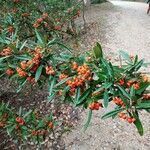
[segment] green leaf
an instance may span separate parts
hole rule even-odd
[[[130,101],[131,99],[130,95],[126,92],[124,88],[118,85],[116,85],[120,90],[124,96],[128,98]]]
[[[54,92],[49,96],[48,97],[48,102],[51,102],[54,98],[56,93]]]
[[[30,110],[24,114],[23,118],[25,118],[30,115],[30,114],[34,111]]]
[[[24,79],[19,86],[19,87],[16,92],[19,93],[20,91],[26,83],[27,81],[27,79]]]
[[[11,135],[12,131],[15,129],[16,125],[11,126],[7,127],[7,131],[8,135]]]
[[[96,58],[102,58],[103,56],[102,48],[100,44],[97,42],[95,47],[93,49],[93,53]]]
[[[14,57],[20,60],[31,60],[33,58],[31,56],[27,55],[19,55],[21,56],[16,56]]]
[[[135,95],[135,90],[133,86],[130,88],[130,95],[132,99]]]
[[[78,87],[76,93],[75,103],[77,104],[79,101],[80,96],[81,92],[81,91],[80,87]]]
[[[138,104],[139,105],[135,107],[138,109],[150,109],[150,102],[146,101],[144,102],[142,102]]]
[[[108,72],[108,74],[112,79],[114,77],[114,73],[113,68],[110,63],[108,63],[105,59],[101,59],[101,61],[105,70],[104,70],[107,74]]]
[[[90,123],[92,116],[92,110],[89,110],[88,115],[87,121],[86,122],[84,126],[84,130],[85,132],[88,127]]]
[[[135,92],[140,95],[146,90],[146,87],[147,89],[150,85],[150,82],[145,82],[141,84],[140,85],[140,89]]]
[[[50,95],[51,95],[53,91],[54,86],[56,82],[56,79],[53,77],[52,76],[48,83],[49,85],[49,90],[48,88],[49,94]]]
[[[69,77],[65,79],[60,81],[60,82],[55,85],[55,87],[57,87],[61,85],[67,81],[73,78],[71,77]]]
[[[107,108],[109,103],[109,97],[108,92],[109,91],[105,90],[104,95],[104,107]]]
[[[122,51],[119,52],[122,57],[130,63],[132,63],[132,61],[129,54],[124,51],[120,50]]]
[[[21,46],[19,50],[20,51],[24,48],[27,42],[27,39]]]
[[[43,67],[43,65],[39,65],[41,66],[37,69],[35,76],[35,81],[38,81],[41,75]]]
[[[44,45],[44,40],[40,34],[37,30],[36,28],[35,30],[36,36],[38,40],[41,45]]]
[[[91,91],[91,88],[90,88],[86,90],[80,97],[77,103],[76,102],[76,106],[78,106],[84,103],[88,97],[91,93],[92,89]]]
[[[119,112],[123,112],[122,111],[126,109],[124,108],[118,108],[118,109],[111,111],[105,114],[100,118],[102,119],[106,119],[111,117],[119,113]]]
[[[4,56],[6,57],[1,57],[0,59],[0,63],[7,58],[11,57],[9,56]]]
[[[142,136],[143,136],[144,132],[143,126],[139,118],[134,114],[134,117],[136,120],[134,123],[137,129],[139,134]]]
[[[138,62],[135,67],[135,71],[138,71],[141,67],[143,64],[144,60],[142,60]]]
[[[41,119],[38,124],[37,129],[41,128],[45,126],[45,124],[43,120],[44,119]]]

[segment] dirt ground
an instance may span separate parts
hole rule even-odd
[[[113,61],[118,57],[117,52],[120,50],[128,51],[127,52],[132,55],[139,54],[140,58],[144,58],[146,62],[149,62],[150,54],[149,50],[150,46],[150,35],[149,37],[150,26],[148,25],[150,21],[150,15],[147,15],[146,12],[148,5],[145,3],[130,2],[120,1],[111,1],[111,3],[106,3],[99,5],[91,7],[86,13],[86,17],[87,21],[91,25],[88,30],[87,34],[83,35],[82,39],[85,41],[82,43],[83,49],[87,47],[90,49],[94,42],[98,41],[101,43],[106,55],[115,58]],[[145,132],[144,136],[140,137],[136,131],[135,127],[132,125],[130,125],[123,121],[121,121],[117,118],[113,120],[110,119],[106,120],[101,120],[100,117],[106,111],[100,110],[94,113],[92,121],[87,131],[84,133],[82,129],[84,124],[87,113],[85,112],[82,113],[82,118],[80,122],[72,132],[65,136],[66,150],[150,150],[150,119],[149,114],[145,112],[141,112],[141,118],[144,123]],[[150,71],[150,65],[145,70],[146,72]],[[111,107],[106,110],[107,112]]]

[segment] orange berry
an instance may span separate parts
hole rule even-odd
[[[53,122],[49,122],[48,125],[49,128],[52,129],[53,129],[54,125],[53,126]]]
[[[23,13],[22,15],[23,17],[27,17],[30,16],[30,13]]]
[[[140,87],[139,83],[135,83],[131,86],[133,86],[135,90],[138,90]]]
[[[143,78],[143,82],[148,82],[149,80],[148,76],[145,75],[141,78]]]
[[[102,103],[98,102],[93,102],[89,105],[89,109],[94,110],[99,110],[100,106],[102,109]]]
[[[122,112],[118,114],[119,118],[126,119],[126,114]]]
[[[9,26],[7,29],[7,30],[9,33],[13,33],[14,31],[14,27],[13,26]]]
[[[34,131],[30,134],[33,136],[37,136],[38,134],[38,132],[36,131]]]
[[[120,79],[119,81],[119,85],[124,85],[125,83],[124,79]]]
[[[69,76],[65,74],[60,74],[59,76],[59,80],[62,80],[67,78]]]
[[[134,82],[135,81],[130,80],[127,82],[127,86],[130,87],[131,87]]]
[[[0,122],[0,127],[4,127],[6,125],[2,122]]]
[[[150,100],[150,95],[148,94],[143,94],[143,99]]]
[[[54,29],[60,31],[61,30],[61,26],[55,26]]]
[[[14,74],[14,71],[13,70],[9,68],[9,69],[6,70],[6,74],[10,76]]]
[[[45,19],[48,17],[48,13],[43,13],[42,18]]]
[[[75,70],[78,68],[78,64],[75,62],[73,62],[71,67],[74,71]]]
[[[43,18],[39,18],[36,20],[38,24],[41,24],[43,22]]]
[[[23,119],[21,117],[17,117],[16,120],[17,123],[19,123],[19,125],[23,125],[25,123]]]
[[[33,25],[34,28],[38,28],[40,25],[41,24],[35,23]]]

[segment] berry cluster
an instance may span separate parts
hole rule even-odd
[[[150,100],[150,94],[144,94],[143,97],[143,99],[148,100]]]
[[[66,81],[66,85],[70,87],[70,94],[73,95],[75,94],[75,88],[79,87],[80,86],[84,86],[86,81],[88,81],[92,80],[92,75],[90,69],[87,65],[78,66],[78,64],[74,62],[71,67],[73,71],[74,70],[77,71],[77,76],[73,76],[75,77],[71,80]],[[64,76],[65,78],[68,76]]]
[[[9,69],[6,70],[6,74],[9,76],[13,75],[14,73],[14,71],[13,70],[9,68]]]
[[[124,106],[124,103],[120,97],[115,97],[114,96],[113,101],[116,105],[123,106]]]
[[[28,75],[27,72],[26,72],[22,69],[18,67],[17,68],[16,70],[18,74],[20,77],[26,77]]]
[[[16,122],[20,125],[24,125],[25,123],[25,122],[21,117],[17,117],[16,120]]]
[[[98,110],[103,107],[102,104],[103,103],[97,102],[93,102],[89,105],[89,109],[94,110]]]
[[[140,84],[136,81],[130,80],[127,82],[127,86],[129,87],[133,86],[134,89],[137,90],[140,88]]]
[[[142,76],[143,82],[149,82],[149,79],[147,75],[144,75]]]
[[[42,130],[32,131],[31,135],[34,136],[38,136],[43,135],[48,133],[48,131],[43,129]]]
[[[126,120],[127,120],[128,123],[133,123],[137,120],[136,119],[132,117],[129,117],[126,115],[127,114],[122,112],[118,114],[119,118]]]
[[[43,21],[46,28],[47,24],[48,26],[47,22],[44,22],[47,18],[48,18],[48,14],[47,13],[43,13],[42,17],[37,19],[36,21],[33,25],[34,28],[37,28],[43,23]]]
[[[14,33],[14,27],[12,26],[10,26],[7,28],[7,32],[10,33]]]
[[[49,75],[55,75],[55,71],[52,66],[46,66],[45,70],[46,68],[46,74]]]
[[[5,48],[0,52],[1,57],[2,56],[7,56],[12,54],[12,49],[9,47]]]

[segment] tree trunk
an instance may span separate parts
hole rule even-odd
[[[84,3],[86,7],[90,6],[91,2],[91,0],[84,0]]]

